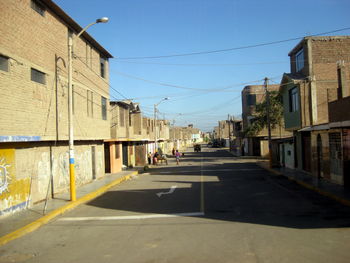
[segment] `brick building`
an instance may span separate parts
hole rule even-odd
[[[344,183],[342,168],[334,168],[336,161],[331,159],[337,159],[337,154],[332,152],[334,147],[337,148],[339,136],[329,135],[332,133],[341,131],[329,130],[330,114],[338,114],[330,110],[329,104],[339,99],[350,95],[348,89],[350,76],[349,72],[350,48],[350,36],[323,36],[321,37],[306,37],[289,53],[291,64],[291,73],[284,74],[281,83],[281,92],[283,93],[285,124],[286,129],[293,132],[292,153],[294,161],[293,167],[312,173],[315,176],[342,184]],[[338,170],[335,174],[332,170]]]
[[[68,38],[74,38],[74,47],[73,98],[76,183],[79,186],[104,175],[104,151],[103,140],[110,138],[109,93],[108,59],[113,56],[85,31],[78,40],[74,36],[83,29],[58,6],[50,0],[1,0],[0,5],[1,14],[0,21],[0,79],[2,104],[0,108],[1,121],[0,126],[0,215],[15,211],[52,196],[58,192],[67,191],[69,187],[68,126],[68,70]]]
[[[242,91],[242,114],[243,130],[247,130],[254,120],[256,105],[265,101],[266,99],[266,90],[264,85],[250,85],[245,87]],[[247,136],[244,140],[244,155],[263,156],[267,156],[269,151],[268,146],[268,132],[267,128],[265,128],[254,136]],[[291,136],[289,132],[285,131],[284,127],[279,126],[271,130],[271,136],[274,138],[282,138],[287,136]],[[275,92],[279,91],[280,85],[268,85],[269,92]]]

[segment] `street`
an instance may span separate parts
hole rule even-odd
[[[303,188],[281,176],[273,175],[257,165],[255,159],[234,157],[223,149],[203,147],[200,153],[186,152],[177,166],[174,158],[170,158],[168,166],[162,164],[146,173],[115,187],[98,198],[67,213],[36,231],[12,242],[0,248],[0,262],[85,262],[148,262],[271,262],[335,262],[350,262],[350,208]]]

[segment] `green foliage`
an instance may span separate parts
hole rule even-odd
[[[256,104],[254,118],[248,128],[244,131],[245,135],[249,137],[254,136],[264,129],[268,125],[267,120],[267,104],[266,99],[261,103]],[[283,116],[283,112],[282,95],[276,91],[271,91],[270,94],[270,115],[269,113],[270,119],[271,129],[275,128],[282,125]]]

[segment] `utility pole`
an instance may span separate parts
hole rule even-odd
[[[271,169],[272,167],[272,149],[271,132],[270,114],[270,95],[268,89],[268,79],[266,76],[265,81],[265,89],[266,93],[267,117],[268,138],[269,159],[269,165]]]
[[[228,128],[229,132],[229,151],[231,151],[231,118],[229,114],[228,113],[228,118],[229,130]]]
[[[73,33],[69,35],[68,42],[68,115],[69,137],[69,164],[70,186],[70,201],[76,201],[76,195],[75,174],[75,169],[74,164],[75,166],[74,149],[74,139],[73,116],[73,56],[73,51],[74,44],[73,37]],[[91,23],[84,28],[77,34],[76,39],[77,39],[91,26],[98,23],[108,23],[108,17],[102,17]]]
[[[158,147],[157,140],[158,140],[157,135],[157,106],[162,102],[166,100],[170,100],[168,99],[170,98],[166,97],[164,98],[156,104],[154,104],[154,129],[155,135],[154,133],[155,141],[155,152],[158,151]]]

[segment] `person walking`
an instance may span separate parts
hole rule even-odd
[[[180,157],[180,153],[177,149],[175,155],[176,158],[176,162],[178,166],[179,165]]]
[[[147,157],[148,157],[148,164],[151,165],[152,161],[152,155],[150,151]]]

